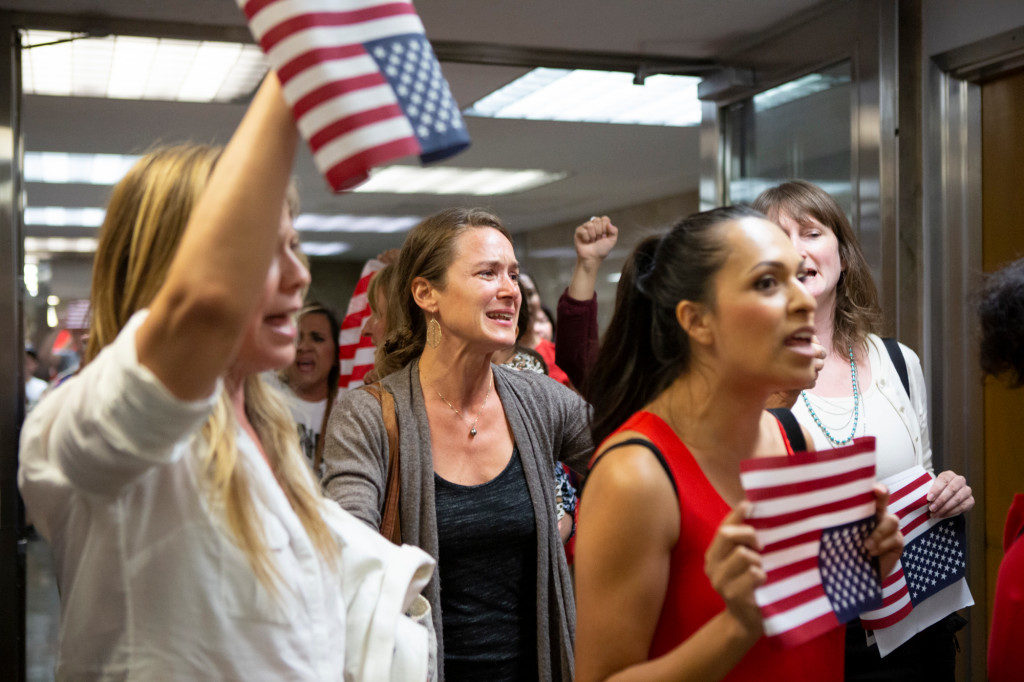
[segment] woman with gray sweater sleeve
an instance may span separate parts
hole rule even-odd
[[[514,343],[519,304],[518,267],[509,235],[496,216],[477,209],[451,209],[426,219],[410,233],[402,250],[388,295],[387,338],[376,359],[383,388],[394,395],[399,435],[401,540],[423,548],[440,564],[424,594],[431,603],[444,675],[451,681],[461,679],[515,680],[520,679],[571,680],[575,618],[571,582],[556,524],[555,499],[550,493],[550,471],[556,459],[582,473],[592,450],[585,402],[576,394],[547,377],[491,365],[491,354]],[[388,467],[388,439],[379,403],[366,391],[352,391],[339,401],[330,418],[324,452],[326,493],[351,513],[376,528],[380,524]]]

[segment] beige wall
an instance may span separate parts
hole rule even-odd
[[[600,324],[603,331],[611,315],[616,289],[615,276],[620,272],[625,259],[639,240],[650,234],[666,230],[680,218],[699,210],[699,193],[696,190],[638,205],[603,211],[619,229],[619,241],[602,268],[597,284]],[[575,259],[573,244],[573,233],[576,226],[591,217],[583,214],[577,222],[565,223],[515,234],[517,255],[524,269],[536,281],[543,303],[554,311],[559,297],[569,283]]]
[[[339,323],[343,320],[347,307],[364,264],[359,262],[327,260],[313,258],[310,264],[312,283],[306,299],[310,301],[315,300],[326,305],[334,310],[338,315]]]

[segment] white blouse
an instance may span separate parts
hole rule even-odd
[[[919,464],[931,473],[933,467],[929,435],[926,388],[919,358],[910,348],[899,344],[909,371],[910,397],[904,389],[900,378],[880,338],[869,334],[867,346],[872,379],[870,384],[859,386],[861,404],[856,436],[871,435],[877,438],[877,479],[881,480]],[[816,415],[833,436],[841,440],[849,437],[853,424],[853,397],[823,397],[804,391]],[[811,434],[816,450],[835,448],[812,417],[801,396],[791,408],[798,421]]]
[[[238,454],[249,472],[254,505],[280,577],[276,597],[258,581],[225,523],[222,509],[211,505],[198,470],[206,448],[200,431],[223,387],[205,400],[189,402],[177,400],[137,358],[134,336],[145,314],[136,314],[115,341],[77,375],[46,397],[27,418],[21,437],[19,483],[30,519],[53,547],[62,610],[57,678],[122,679],[254,679],[335,680],[364,678],[357,671],[373,653],[369,628],[377,610],[386,610],[383,644],[389,664],[397,621],[408,610],[432,572],[433,561],[419,549],[393,546],[325,498],[322,513],[343,548],[339,571],[325,566],[257,447],[240,428],[237,433]],[[428,634],[412,633],[418,641],[413,670],[426,665]]]

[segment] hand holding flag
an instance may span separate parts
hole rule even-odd
[[[899,559],[904,547],[904,539],[899,527],[899,520],[896,515],[889,512],[890,493],[884,484],[876,483],[872,489],[875,494],[877,526],[865,542],[865,548],[871,557],[878,557],[879,563],[879,575],[884,576],[893,570]]]
[[[966,565],[966,542],[963,516],[940,519],[929,512],[929,494],[933,489],[934,477],[918,465],[888,478],[884,481],[892,491],[889,509],[899,520],[900,529],[906,539],[906,550],[898,562],[883,574],[883,601],[879,606],[859,614],[864,629],[873,631],[880,655],[885,656],[917,633],[953,612],[974,603],[965,579]],[[961,486],[953,489],[952,493],[962,490]]]
[[[849,446],[830,451],[746,460],[741,463],[741,481],[753,508],[747,522],[754,527],[762,551],[760,557],[767,581],[754,592],[764,621],[765,634],[789,646],[799,645],[856,617],[860,611],[882,603],[881,581],[872,556],[884,555],[887,564],[893,564],[902,544],[894,521],[884,511],[886,501],[884,491],[875,491],[875,438],[859,438]],[[870,550],[865,545],[869,538],[872,546]]]
[[[760,610],[754,596],[755,589],[763,585],[767,577],[761,566],[760,547],[753,526],[743,524],[751,508],[749,502],[742,502],[723,520],[705,554],[705,573],[714,588],[724,600],[728,610],[744,627],[754,640],[763,632]]]
[[[443,159],[469,146],[469,136],[412,3],[402,0],[236,0],[247,18],[251,30],[278,76],[301,133],[311,147],[316,164],[335,191],[345,190],[365,180],[371,168],[396,158],[417,154],[424,163]]]

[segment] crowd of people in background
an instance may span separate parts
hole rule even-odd
[[[924,372],[913,349],[878,336],[881,314],[871,273],[851,225],[835,200],[811,182],[791,181],[764,191],[753,204],[696,213],[637,243],[623,267],[609,327],[599,340],[596,281],[620,234],[609,216],[592,216],[572,232],[577,262],[553,314],[517,260],[512,236],[499,216],[479,208],[449,208],[421,221],[370,282],[365,333],[377,349],[366,389],[339,391],[339,319],[327,305],[304,299],[310,283],[287,197],[297,133],[275,77],[269,76],[226,149],[176,146],[145,155],[113,191],[96,256],[88,337],[81,365],[45,397],[34,349],[26,349],[26,419],[18,480],[30,519],[53,547],[62,603],[60,677],[511,680],[696,679],[953,679],[960,617],[944,618],[883,659],[857,622],[787,650],[767,642],[754,592],[766,580],[738,472],[744,459],[842,446],[865,434],[879,439],[878,479],[915,465],[933,470]],[[1019,263],[989,282],[982,309],[984,371],[1024,378],[1024,269]],[[1007,527],[990,656],[993,679],[1010,679],[1024,665],[1013,639],[1023,617],[1024,501],[1017,499]],[[883,485],[874,489],[877,523],[865,546],[884,577],[899,559],[904,542]],[[975,505],[971,488],[960,473],[941,471],[927,496],[934,519],[966,513]],[[766,406],[789,411],[799,426],[789,431]]]

